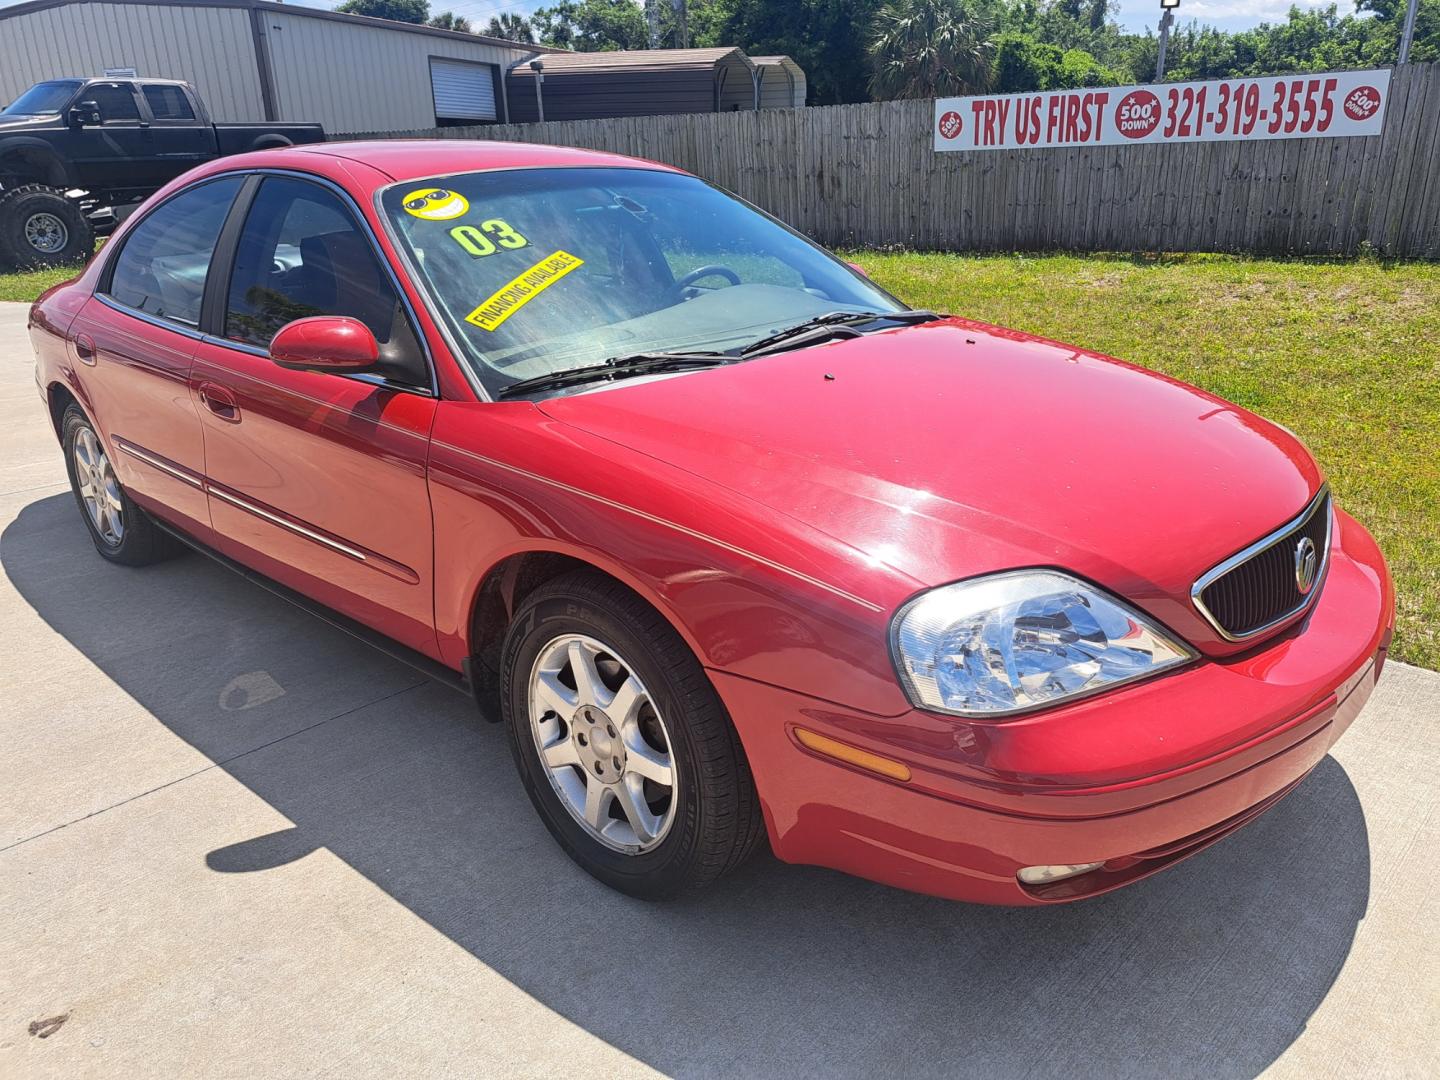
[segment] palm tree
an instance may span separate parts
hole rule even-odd
[[[875,99],[926,98],[982,93],[991,83],[994,23],[983,13],[973,9],[965,0],[893,0],[877,13],[868,51],[871,65],[870,90]]]
[[[428,25],[432,27],[466,33],[471,33],[471,25],[465,17],[456,15],[448,10],[433,16],[429,21]]]
[[[529,44],[535,43],[535,38],[531,23],[523,16],[509,11],[496,16],[492,16],[485,32],[487,36]]]

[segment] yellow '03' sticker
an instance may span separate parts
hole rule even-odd
[[[529,246],[529,240],[503,219],[495,218],[484,221],[478,228],[471,225],[457,225],[450,230],[450,235],[462,249],[475,258],[482,258],[496,253],[498,244],[500,248],[515,250]]]
[[[562,250],[555,252],[502,286],[466,316],[466,322],[488,331],[494,331],[516,311],[564,276],[583,264],[583,260]]]

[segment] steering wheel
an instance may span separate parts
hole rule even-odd
[[[712,276],[718,276],[724,278],[733,286],[741,285],[741,279],[737,273],[725,266],[716,264],[702,266],[685,274],[672,285],[671,290],[673,295],[679,299],[686,299],[685,291],[697,281]]]

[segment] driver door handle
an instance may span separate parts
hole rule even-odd
[[[199,385],[198,395],[202,403],[216,416],[229,422],[239,422],[241,418],[238,405],[231,391],[220,385],[210,382],[206,382]]]

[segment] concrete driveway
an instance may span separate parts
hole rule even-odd
[[[989,909],[941,902],[762,857],[709,895],[654,907],[613,894],[574,868],[537,821],[513,773],[500,728],[478,722],[469,703],[195,555],[142,571],[108,566],[90,548],[34,387],[21,307],[0,304],[0,1064],[3,1077],[152,1076],[825,1076],[1415,1076],[1440,1076],[1440,778],[1440,676],[1392,663],[1368,709],[1322,767],[1274,811],[1212,850],[1136,887],[1075,906],[1037,910]]]

